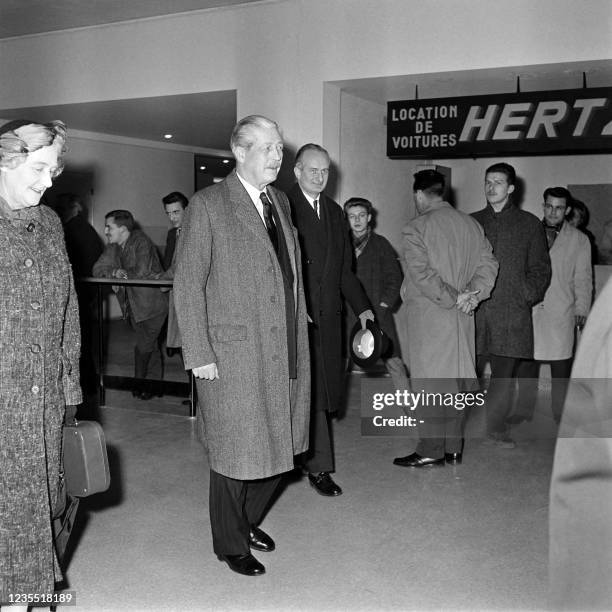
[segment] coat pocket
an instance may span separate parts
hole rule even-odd
[[[245,325],[233,325],[225,324],[223,325],[211,325],[209,328],[209,336],[213,342],[228,342],[243,341],[247,339],[247,329]]]

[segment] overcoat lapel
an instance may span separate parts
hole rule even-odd
[[[289,223],[289,221],[274,189],[269,189],[268,193],[275,207],[281,222],[282,231],[284,236],[290,261],[294,280],[293,285],[294,299],[297,307],[297,294],[298,272],[295,256],[296,252],[295,243],[296,238],[293,232],[293,228]]]
[[[549,252],[551,258],[554,253],[559,250],[563,250],[568,246],[566,245],[568,234],[566,223],[568,222],[564,222],[562,227],[553,244]]]
[[[321,193],[319,197],[320,222],[325,225],[326,231],[331,234],[334,230],[332,222],[332,217],[329,210],[329,206],[336,205],[330,203],[328,199]],[[330,246],[332,241],[328,239],[326,240],[325,253],[325,257],[322,274],[322,278],[326,277],[329,271],[329,267],[331,262],[331,255],[332,255]],[[322,200],[325,202],[322,204]]]
[[[227,177],[226,182],[229,194],[230,205],[234,208],[234,212],[238,220],[254,235],[257,240],[261,241],[272,255],[275,255],[274,249],[262,220],[249,195],[244,187],[236,175],[235,171]]]

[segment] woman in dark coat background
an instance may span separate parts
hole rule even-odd
[[[400,345],[393,316],[394,308],[398,304],[403,275],[396,252],[386,238],[374,232],[372,228],[372,222],[374,209],[370,201],[364,198],[354,197],[346,201],[343,208],[349,224],[355,260],[354,265],[356,275],[363,287],[373,307],[378,324],[389,340],[389,345],[382,356],[388,371],[392,377],[397,388],[406,388],[407,379],[406,372],[401,356]],[[355,315],[347,311],[347,340],[356,320]]]
[[[62,577],[54,549],[51,520],[59,489],[62,429],[66,405],[76,405],[82,401],[79,383],[79,361],[80,339],[77,303],[60,221],[53,211],[39,204],[42,195],[62,169],[66,127],[59,120],[44,125],[20,120],[0,126],[0,605],[14,603],[16,594],[51,594]]]

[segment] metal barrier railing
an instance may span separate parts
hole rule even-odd
[[[96,299],[98,350],[98,386],[99,402],[101,406],[105,406],[105,388],[125,389],[131,387],[136,379],[132,377],[122,376],[111,376],[105,374],[104,315],[104,296],[103,291],[105,286],[119,285],[130,286],[173,287],[173,280],[123,279],[115,279],[91,277],[84,277],[76,280],[80,283],[96,286]],[[163,389],[165,394],[190,397],[189,416],[195,418],[195,409],[197,400],[195,383],[193,374],[189,374],[189,383],[163,380],[141,380],[140,382],[155,389]]]

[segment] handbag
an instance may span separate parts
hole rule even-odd
[[[64,425],[63,436],[63,468],[67,495],[75,497],[85,497],[105,491],[110,487],[110,476],[106,444],[103,430],[99,423],[92,421],[74,421]]]

